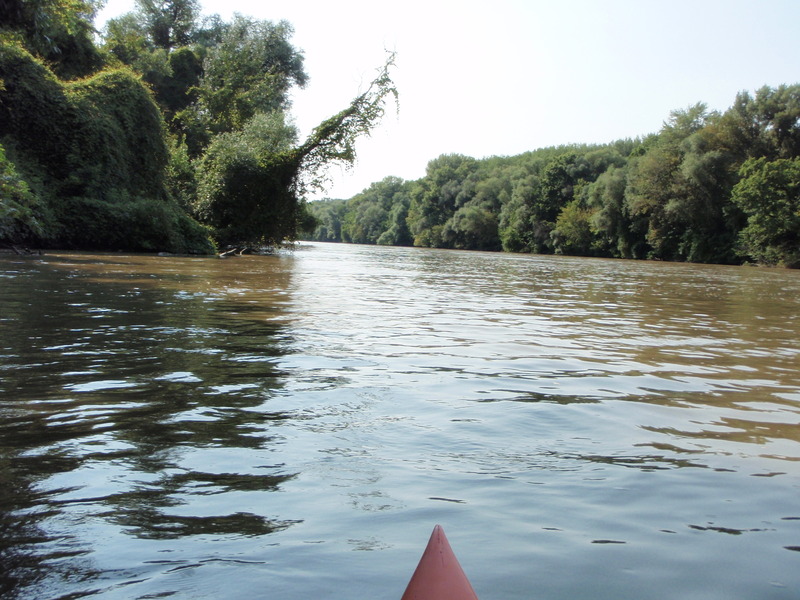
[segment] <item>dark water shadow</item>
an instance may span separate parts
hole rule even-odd
[[[26,597],[32,590],[51,589],[57,580],[76,597],[91,593],[91,582],[100,575],[93,564],[91,541],[72,534],[66,524],[75,513],[106,522],[110,530],[141,540],[176,540],[209,535],[243,537],[267,536],[298,522],[245,511],[217,514],[193,513],[191,507],[202,498],[217,494],[270,494],[297,475],[263,459],[282,440],[281,427],[290,415],[269,409],[269,401],[284,387],[284,373],[276,366],[280,357],[291,351],[293,340],[285,325],[291,270],[281,258],[259,257],[229,265],[207,259],[112,256],[57,255],[37,262],[14,263],[12,276],[4,278],[0,304],[0,482],[6,493],[0,494],[0,597]],[[234,449],[242,454],[241,465],[215,464],[213,451]],[[210,456],[204,465],[184,464],[188,452]],[[100,468],[110,479],[87,484],[86,474]]]

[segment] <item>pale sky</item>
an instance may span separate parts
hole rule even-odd
[[[548,146],[575,143],[603,143],[658,131],[669,112],[701,101],[722,112],[731,105],[738,91],[800,82],[800,0],[412,0],[388,3],[377,0],[201,0],[204,14],[218,13],[227,21],[235,12],[260,19],[289,21],[296,28],[292,43],[304,52],[309,85],[294,92],[292,113],[303,138],[316,124],[343,109],[371,81],[389,49],[398,52],[393,78],[400,92],[399,113],[390,106],[381,125],[357,146],[359,161],[349,172],[332,168],[332,184],[322,196],[347,199],[389,174],[411,180],[424,176],[427,162],[446,152],[478,157],[513,155]],[[97,23],[134,9],[134,0],[109,0]]]

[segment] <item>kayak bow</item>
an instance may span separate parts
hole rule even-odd
[[[426,548],[401,600],[479,600],[459,563],[440,525],[436,525]]]

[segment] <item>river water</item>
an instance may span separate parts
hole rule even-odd
[[[279,256],[224,259],[54,253],[38,258],[0,257],[0,596],[4,598],[399,599],[433,527],[440,522],[481,600],[542,599],[797,599],[800,586],[800,271],[339,245],[313,244]]]

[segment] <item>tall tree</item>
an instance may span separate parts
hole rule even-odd
[[[201,176],[198,197],[194,205],[195,216],[214,229],[217,241],[225,245],[275,245],[286,239],[295,239],[303,222],[307,220],[307,212],[301,199],[308,189],[323,187],[327,180],[327,168],[332,162],[350,165],[356,160],[355,141],[361,136],[369,132],[384,114],[385,99],[398,95],[389,72],[395,61],[392,54],[367,90],[353,100],[347,108],[317,126],[302,145],[293,145],[294,129],[286,124],[282,111],[256,115],[242,130],[220,135],[212,144],[200,165]]]
[[[742,178],[733,189],[733,201],[747,214],[747,225],[739,235],[744,252],[759,262],[775,265],[779,264],[800,269],[800,158],[771,160],[764,158],[748,160],[741,169]]]
[[[658,136],[652,139],[644,154],[634,160],[628,178],[628,186],[626,190],[626,208],[634,221],[644,221],[647,225],[646,239],[651,247],[651,258],[678,260],[682,259],[681,252],[682,236],[686,228],[685,220],[689,215],[684,209],[685,200],[690,192],[686,179],[680,170],[685,153],[685,140],[703,128],[709,119],[715,116],[709,113],[704,103],[699,103],[682,110],[672,111],[669,120],[665,122]]]
[[[94,29],[92,23],[97,10],[103,5],[103,0],[0,0],[0,30],[11,30],[22,34],[27,50],[33,54],[47,60],[54,72],[61,78],[70,79],[86,76],[102,67],[103,61],[93,42]]]
[[[397,177],[389,176],[378,182],[372,184],[367,188],[349,200],[347,204],[347,211],[342,224],[342,237],[345,241],[357,243],[376,244],[382,236],[384,244],[388,244],[389,235],[393,238],[402,237],[403,230],[396,228],[401,226],[397,221],[402,213],[404,222],[408,207],[407,187],[404,181]],[[396,226],[392,234],[383,236],[392,226]]]
[[[200,9],[198,0],[136,0],[141,15],[140,20],[151,41],[156,47],[168,50],[175,47],[189,44],[198,19]]]
[[[414,190],[408,217],[409,228],[414,236],[414,244],[419,246],[440,247],[446,245],[442,236],[445,223],[454,213],[464,183],[468,177],[477,168],[478,163],[474,158],[455,154],[441,156],[429,162],[426,169],[426,176]]]
[[[625,258],[644,258],[646,253],[644,235],[644,231],[637,227],[632,220],[625,202],[625,191],[627,184],[627,167],[610,166],[608,170],[599,176],[592,185],[588,186],[586,191],[587,197],[586,203],[593,211],[591,219],[592,228],[596,236],[594,247],[600,255]]]
[[[218,44],[208,49],[204,64],[204,71],[199,84],[198,113],[209,120],[209,127],[213,133],[229,132],[241,129],[256,113],[287,109],[289,105],[288,91],[293,85],[304,86],[308,79],[303,66],[303,54],[289,42],[294,30],[287,21],[276,23],[255,20],[236,15],[233,21],[226,27]]]

